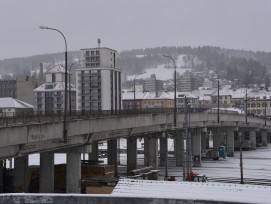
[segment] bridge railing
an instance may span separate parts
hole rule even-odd
[[[113,116],[135,115],[146,114],[160,114],[162,113],[171,114],[175,113],[173,108],[146,108],[144,109],[133,109],[111,110],[99,110],[77,111],[73,111],[69,114],[67,116],[67,120],[82,119],[97,118]],[[49,112],[43,114],[39,112],[29,112],[25,113],[21,112],[20,114],[15,116],[11,117],[4,116],[0,117],[0,127],[13,125],[28,124],[38,123],[53,122],[59,122],[63,121],[63,113],[59,113]],[[205,108],[188,108],[188,113],[196,113],[203,112],[209,109]],[[185,108],[177,108],[177,114],[185,113]],[[224,112],[220,114],[225,114]]]

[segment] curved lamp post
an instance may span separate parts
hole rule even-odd
[[[134,104],[134,110],[136,110],[136,95],[135,92],[136,94],[135,87],[135,80],[137,76],[141,75],[146,73],[147,72],[142,72],[138,74],[134,77],[134,101],[133,106]]]
[[[63,137],[64,143],[67,143],[67,42],[65,37],[63,33],[57,29],[44,26],[41,26],[38,28],[42,29],[46,29],[56,31],[60,33],[64,39],[65,43],[65,90],[64,107],[64,118],[63,133]]]
[[[248,117],[247,110],[247,94],[248,96],[247,91],[248,87],[248,83],[243,80],[239,79],[241,81],[246,85],[245,94],[245,105],[244,103],[245,107],[245,122],[247,125],[247,115]]]
[[[217,71],[213,69],[207,68],[207,69],[212,71],[216,73],[217,77],[218,88],[217,93],[218,91],[217,105],[217,123],[221,122],[220,121],[219,108],[220,108],[219,95],[219,85],[220,87],[219,81],[219,77],[220,79],[218,72]]]
[[[177,105],[176,94],[177,90],[177,86],[176,77],[177,79],[176,74],[177,74],[176,71],[176,65],[175,61],[171,56],[163,55],[161,56],[168,58],[172,60],[174,64],[174,125],[175,129],[177,125],[176,126],[176,121]]]
[[[69,113],[71,117],[71,108],[72,110],[71,106],[72,108],[71,103],[71,72],[70,72],[72,67],[76,64],[82,62],[83,61],[87,61],[85,60],[81,60],[77,61],[71,64],[71,66],[69,68]]]

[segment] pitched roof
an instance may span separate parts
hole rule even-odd
[[[48,71],[46,72],[47,74],[52,73],[65,73],[65,69],[62,65],[58,65],[52,68]]]
[[[34,108],[34,106],[32,106],[32,105],[17,99],[9,98],[11,97],[7,97],[5,98],[0,98],[0,108],[19,108],[17,109],[26,108]]]

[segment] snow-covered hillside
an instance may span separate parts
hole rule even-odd
[[[169,64],[162,64],[156,67],[152,67],[145,69],[145,73],[137,77],[137,79],[145,79],[149,78],[152,74],[155,74],[156,75],[156,79],[161,80],[166,80],[173,79],[174,73],[174,66],[172,61],[170,59],[168,63]],[[188,63],[184,62],[184,56],[186,55],[179,55],[176,61],[176,68],[177,74],[181,75],[185,72],[187,71],[191,71],[191,68],[184,68],[187,64]],[[129,75],[128,77],[127,75],[127,80],[133,80],[136,75]]]

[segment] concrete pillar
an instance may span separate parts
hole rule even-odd
[[[119,140],[117,139],[111,139],[113,140],[108,140],[107,150],[108,164],[113,165],[114,165],[115,173],[115,177],[118,177],[118,164],[120,163],[119,146]]]
[[[54,153],[48,152],[45,153],[41,153],[40,156],[40,171],[39,188],[39,192],[42,193],[54,193]]]
[[[185,133],[182,131],[176,131],[175,142],[176,146],[175,144],[176,149],[175,150],[176,162],[176,166],[182,166],[183,162],[183,136],[181,135]]]
[[[213,130],[213,147],[215,150],[219,150],[220,142],[220,137],[222,133],[221,129],[219,128],[215,128],[211,129]]]
[[[95,141],[91,143],[91,153],[87,154],[89,155],[89,160],[92,160],[97,161],[99,159],[98,154],[98,141]]]
[[[145,136],[144,139],[144,166],[149,166],[148,155],[148,142],[149,138],[148,140],[149,136]]]
[[[263,146],[267,146],[267,132],[263,130],[262,132],[261,130],[262,138],[262,142]]]
[[[72,153],[67,153],[67,157],[66,176],[66,193],[81,193],[81,153],[76,153],[70,152]]]
[[[0,160],[0,193],[3,193],[3,178],[4,174],[3,176],[4,173],[3,160]]]
[[[226,136],[227,152],[227,156],[232,157],[234,157],[234,130],[232,129],[228,129],[226,132]]]
[[[207,132],[201,132],[201,149],[207,149],[208,148],[207,145],[207,140],[208,139],[207,135],[208,137]]]
[[[255,130],[251,130],[249,133],[251,145],[252,147],[252,149],[256,149],[256,131]]]
[[[164,167],[166,163],[167,155],[165,154],[168,154],[168,150],[167,152],[168,148],[167,149],[168,145],[168,140],[166,136],[165,138],[165,133],[162,133],[162,137],[160,137],[160,166]]]
[[[148,165],[153,167],[154,169],[158,169],[158,142],[157,138],[153,137],[149,137],[148,142],[147,149],[148,147]]]
[[[190,135],[192,136],[191,140],[192,138],[192,150],[193,162],[193,166],[196,167],[200,167],[201,165],[201,128],[196,128],[198,129],[194,129],[194,133]]]
[[[14,160],[14,192],[28,192],[29,183],[28,168],[28,156],[25,156],[21,157],[16,157]]]
[[[129,175],[129,172],[132,170],[137,169],[137,138],[135,137],[130,137],[128,138],[127,139],[127,175]],[[144,147],[145,145],[145,138],[144,140]]]

